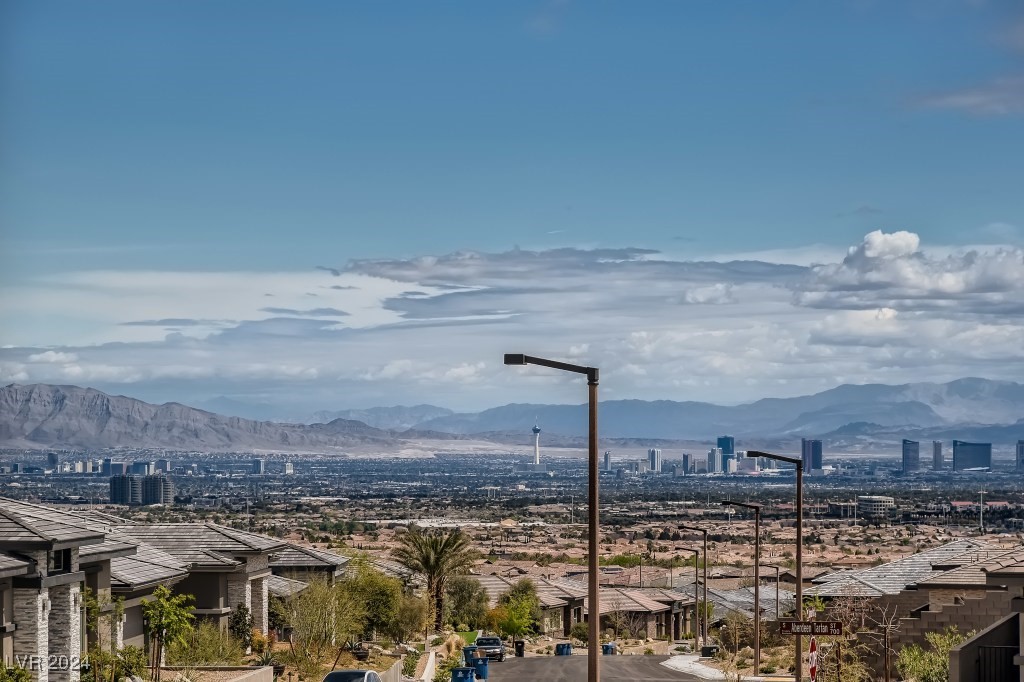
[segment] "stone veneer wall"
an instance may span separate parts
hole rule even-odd
[[[54,586],[50,591],[51,607],[49,617],[49,654],[56,657],[53,661],[54,665],[49,672],[50,682],[79,682],[80,676],[77,664],[81,657],[81,587],[79,583]]]
[[[48,626],[50,605],[49,600],[49,592],[47,588],[15,588],[14,593],[14,621],[17,625],[13,640],[14,655],[19,656],[35,656],[39,665],[32,665],[30,673],[34,682],[48,682],[48,665],[49,647]]]

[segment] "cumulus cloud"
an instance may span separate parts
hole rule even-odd
[[[49,350],[44,352],[31,354],[27,358],[28,362],[41,363],[71,363],[77,361],[78,357],[75,353],[60,352]]]
[[[1006,313],[1021,310],[1024,300],[1024,250],[1010,247],[999,247],[984,251],[974,249],[939,257],[933,257],[921,252],[919,236],[909,232],[884,233],[876,231],[866,235],[860,245],[852,247],[843,262],[813,267],[808,281],[797,294],[799,304],[813,307],[862,309],[884,307],[902,310],[947,310],[951,313]]]

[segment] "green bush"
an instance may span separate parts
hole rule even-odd
[[[229,633],[220,629],[217,625],[209,621],[201,621],[197,627],[183,639],[169,644],[167,651],[167,662],[172,665],[240,665],[243,659],[244,652],[240,643]]]
[[[0,682],[30,682],[32,678],[28,670],[20,667],[7,667],[4,662],[0,659]]]
[[[420,656],[419,651],[407,654],[403,660],[402,671],[403,676],[408,677],[414,677]]]
[[[585,644],[588,642],[589,632],[588,624],[584,622],[578,622],[573,624],[570,630],[570,637],[579,641]]]
[[[654,655],[655,652],[654,652],[653,648],[649,647],[646,647],[644,651],[644,655]]]
[[[142,676],[145,672],[148,666],[147,654],[139,647],[130,645],[122,648],[117,655],[117,678],[137,676]]]

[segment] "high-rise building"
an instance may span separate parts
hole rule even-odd
[[[611,471],[611,456],[610,451],[605,451],[603,457],[603,469],[606,471]]]
[[[59,469],[60,459],[59,454],[55,452],[51,452],[47,454],[47,464],[46,468],[49,470],[56,471]]]
[[[166,459],[159,459],[156,463],[156,472],[169,473],[172,469],[170,460]]]
[[[991,443],[975,443],[953,440],[953,471],[977,468],[991,468],[991,455],[992,447]]]
[[[722,470],[726,473],[735,473],[738,467],[737,458],[736,453],[730,454],[722,452]]]
[[[265,464],[265,460],[261,458],[257,458],[252,460],[252,473],[255,475],[264,475],[266,472]]]
[[[142,480],[142,496],[141,503],[145,505],[162,504],[173,504],[174,492],[173,484],[170,479],[163,475],[159,474],[147,475]]]
[[[902,440],[902,461],[904,473],[915,472],[920,470],[920,442],[904,439]]]
[[[709,450],[707,457],[707,467],[706,469],[707,473],[717,473],[723,471],[722,462],[722,450],[716,447]]]
[[[660,473],[662,470],[662,452],[660,449],[652,448],[648,450],[648,470],[655,473]]]
[[[128,465],[123,462],[112,462],[110,465],[110,476],[117,476],[124,475],[128,473]]]
[[[1019,472],[1024,472],[1024,440],[1018,440],[1016,446],[1016,470]]]
[[[112,475],[111,468],[112,462],[112,458],[106,458],[102,460],[102,466],[101,471],[102,475],[108,476]]]
[[[717,439],[717,447],[721,449],[723,454],[728,455],[735,455],[735,438],[731,436],[719,436]]]
[[[122,474],[111,477],[109,482],[110,488],[110,503],[122,505],[137,505],[142,504],[142,478],[136,475]]]
[[[132,475],[143,476],[151,475],[155,473],[156,465],[154,461],[137,461],[132,463],[130,471]]]
[[[823,468],[823,458],[822,441],[815,439],[801,439],[801,457],[805,473]]]
[[[682,468],[685,476],[693,472],[693,459],[690,453],[683,453],[682,458]]]
[[[292,462],[286,462],[284,465],[284,475],[294,475],[294,466]]]
[[[944,463],[943,446],[942,441],[933,441],[933,453],[932,462],[933,470],[939,471],[944,469]]]

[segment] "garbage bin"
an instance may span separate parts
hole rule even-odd
[[[489,659],[485,657],[480,657],[473,660],[474,668],[475,666],[476,679],[481,680],[487,680],[489,676],[488,666],[489,662]]]
[[[613,641],[613,643],[608,643],[602,644],[602,655],[616,655],[616,645]]]
[[[452,682],[474,682],[475,670],[473,667],[457,667],[452,670],[451,678]]]
[[[566,656],[572,654],[572,645],[569,643],[560,643],[555,645],[555,656]]]
[[[525,657],[525,640],[514,640],[514,652],[515,657]]]
[[[472,667],[473,665],[473,660],[478,647],[474,645],[463,646],[463,654],[465,666]]]
[[[707,645],[701,647],[701,657],[713,657],[719,652],[720,648],[718,645]]]

